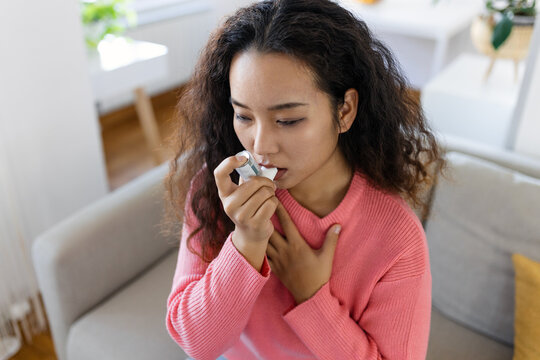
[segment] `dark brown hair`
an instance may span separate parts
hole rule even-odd
[[[349,131],[339,134],[338,145],[352,169],[363,172],[374,187],[403,196],[413,207],[426,205],[419,195],[423,187],[432,183],[433,179],[428,167],[443,160],[435,137],[429,129],[420,106],[408,90],[408,83],[389,49],[373,36],[365,23],[337,4],[328,0],[266,0],[239,10],[225,21],[211,36],[199,59],[194,74],[178,104],[177,130],[171,136],[175,157],[170,163],[170,170],[165,182],[169,207],[168,222],[175,221],[178,226],[184,219],[184,209],[191,208],[199,223],[189,238],[202,231],[199,256],[208,263],[217,255],[229,233],[234,230],[234,224],[224,212],[212,172],[225,158],[243,150],[233,128],[233,110],[230,104],[229,71],[232,59],[237,53],[253,49],[262,53],[280,53],[289,55],[303,62],[312,73],[318,87],[330,97],[334,112],[343,103],[346,90],[353,88],[359,92],[358,112]],[[187,205],[185,196],[196,173],[197,183]],[[232,173],[233,181],[238,182],[238,174]],[[194,252],[188,241],[188,248]]]

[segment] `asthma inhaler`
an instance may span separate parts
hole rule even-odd
[[[263,176],[273,180],[279,170],[276,168],[267,168],[263,166],[259,166],[256,162],[254,158],[249,151],[245,150],[236,154],[236,156],[245,156],[248,160],[243,165],[235,169],[246,182],[251,176]]]

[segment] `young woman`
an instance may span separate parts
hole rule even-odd
[[[229,360],[277,359],[425,359],[427,349],[431,309],[431,277],[426,240],[422,225],[408,204],[421,205],[420,188],[432,180],[427,170],[431,163],[442,161],[434,134],[429,130],[420,107],[407,91],[407,84],[389,50],[374,38],[364,23],[334,2],[326,0],[268,0],[255,3],[231,16],[211,37],[200,58],[193,78],[179,103],[182,122],[174,136],[178,146],[166,181],[169,202],[183,226],[177,265],[167,305],[166,326],[171,336],[187,354],[198,360],[215,359],[222,354]],[[233,156],[246,148],[260,165],[280,169],[273,181],[261,176],[241,181],[234,170],[247,160]]]

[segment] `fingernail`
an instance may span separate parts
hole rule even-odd
[[[277,190],[277,186],[273,181],[273,184],[274,190]]]
[[[334,229],[335,230],[333,230],[335,234],[339,234],[341,230],[341,225],[337,225]]]
[[[238,155],[240,156],[236,156],[236,158],[238,161],[242,161],[242,163],[245,163],[248,159],[244,156]]]

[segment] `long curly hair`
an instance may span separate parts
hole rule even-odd
[[[444,163],[436,138],[429,128],[420,105],[408,89],[408,81],[388,48],[372,35],[365,23],[337,4],[328,0],[265,0],[241,9],[224,21],[210,37],[197,63],[193,77],[186,86],[177,106],[177,128],[169,139],[176,156],[169,162],[169,172],[164,182],[168,207],[166,225],[175,222],[177,232],[184,219],[184,211],[192,211],[198,222],[188,238],[187,247],[207,263],[217,256],[229,233],[234,230],[234,224],[224,212],[216,187],[213,171],[224,158],[244,150],[233,129],[233,109],[230,103],[229,71],[233,57],[238,53],[253,49],[262,53],[282,53],[298,59],[310,69],[320,90],[328,94],[335,112],[344,101],[344,93],[351,88],[357,89],[359,96],[358,110],[355,120],[347,132],[339,134],[338,145],[352,169],[362,171],[375,188],[401,195],[414,207],[427,207],[426,203],[419,195],[424,186],[432,185],[434,177],[428,168],[434,164]],[[196,252],[189,240],[199,233],[201,253]],[[196,181],[191,197],[187,196],[196,174]],[[234,172],[230,177],[238,184],[238,174]]]

